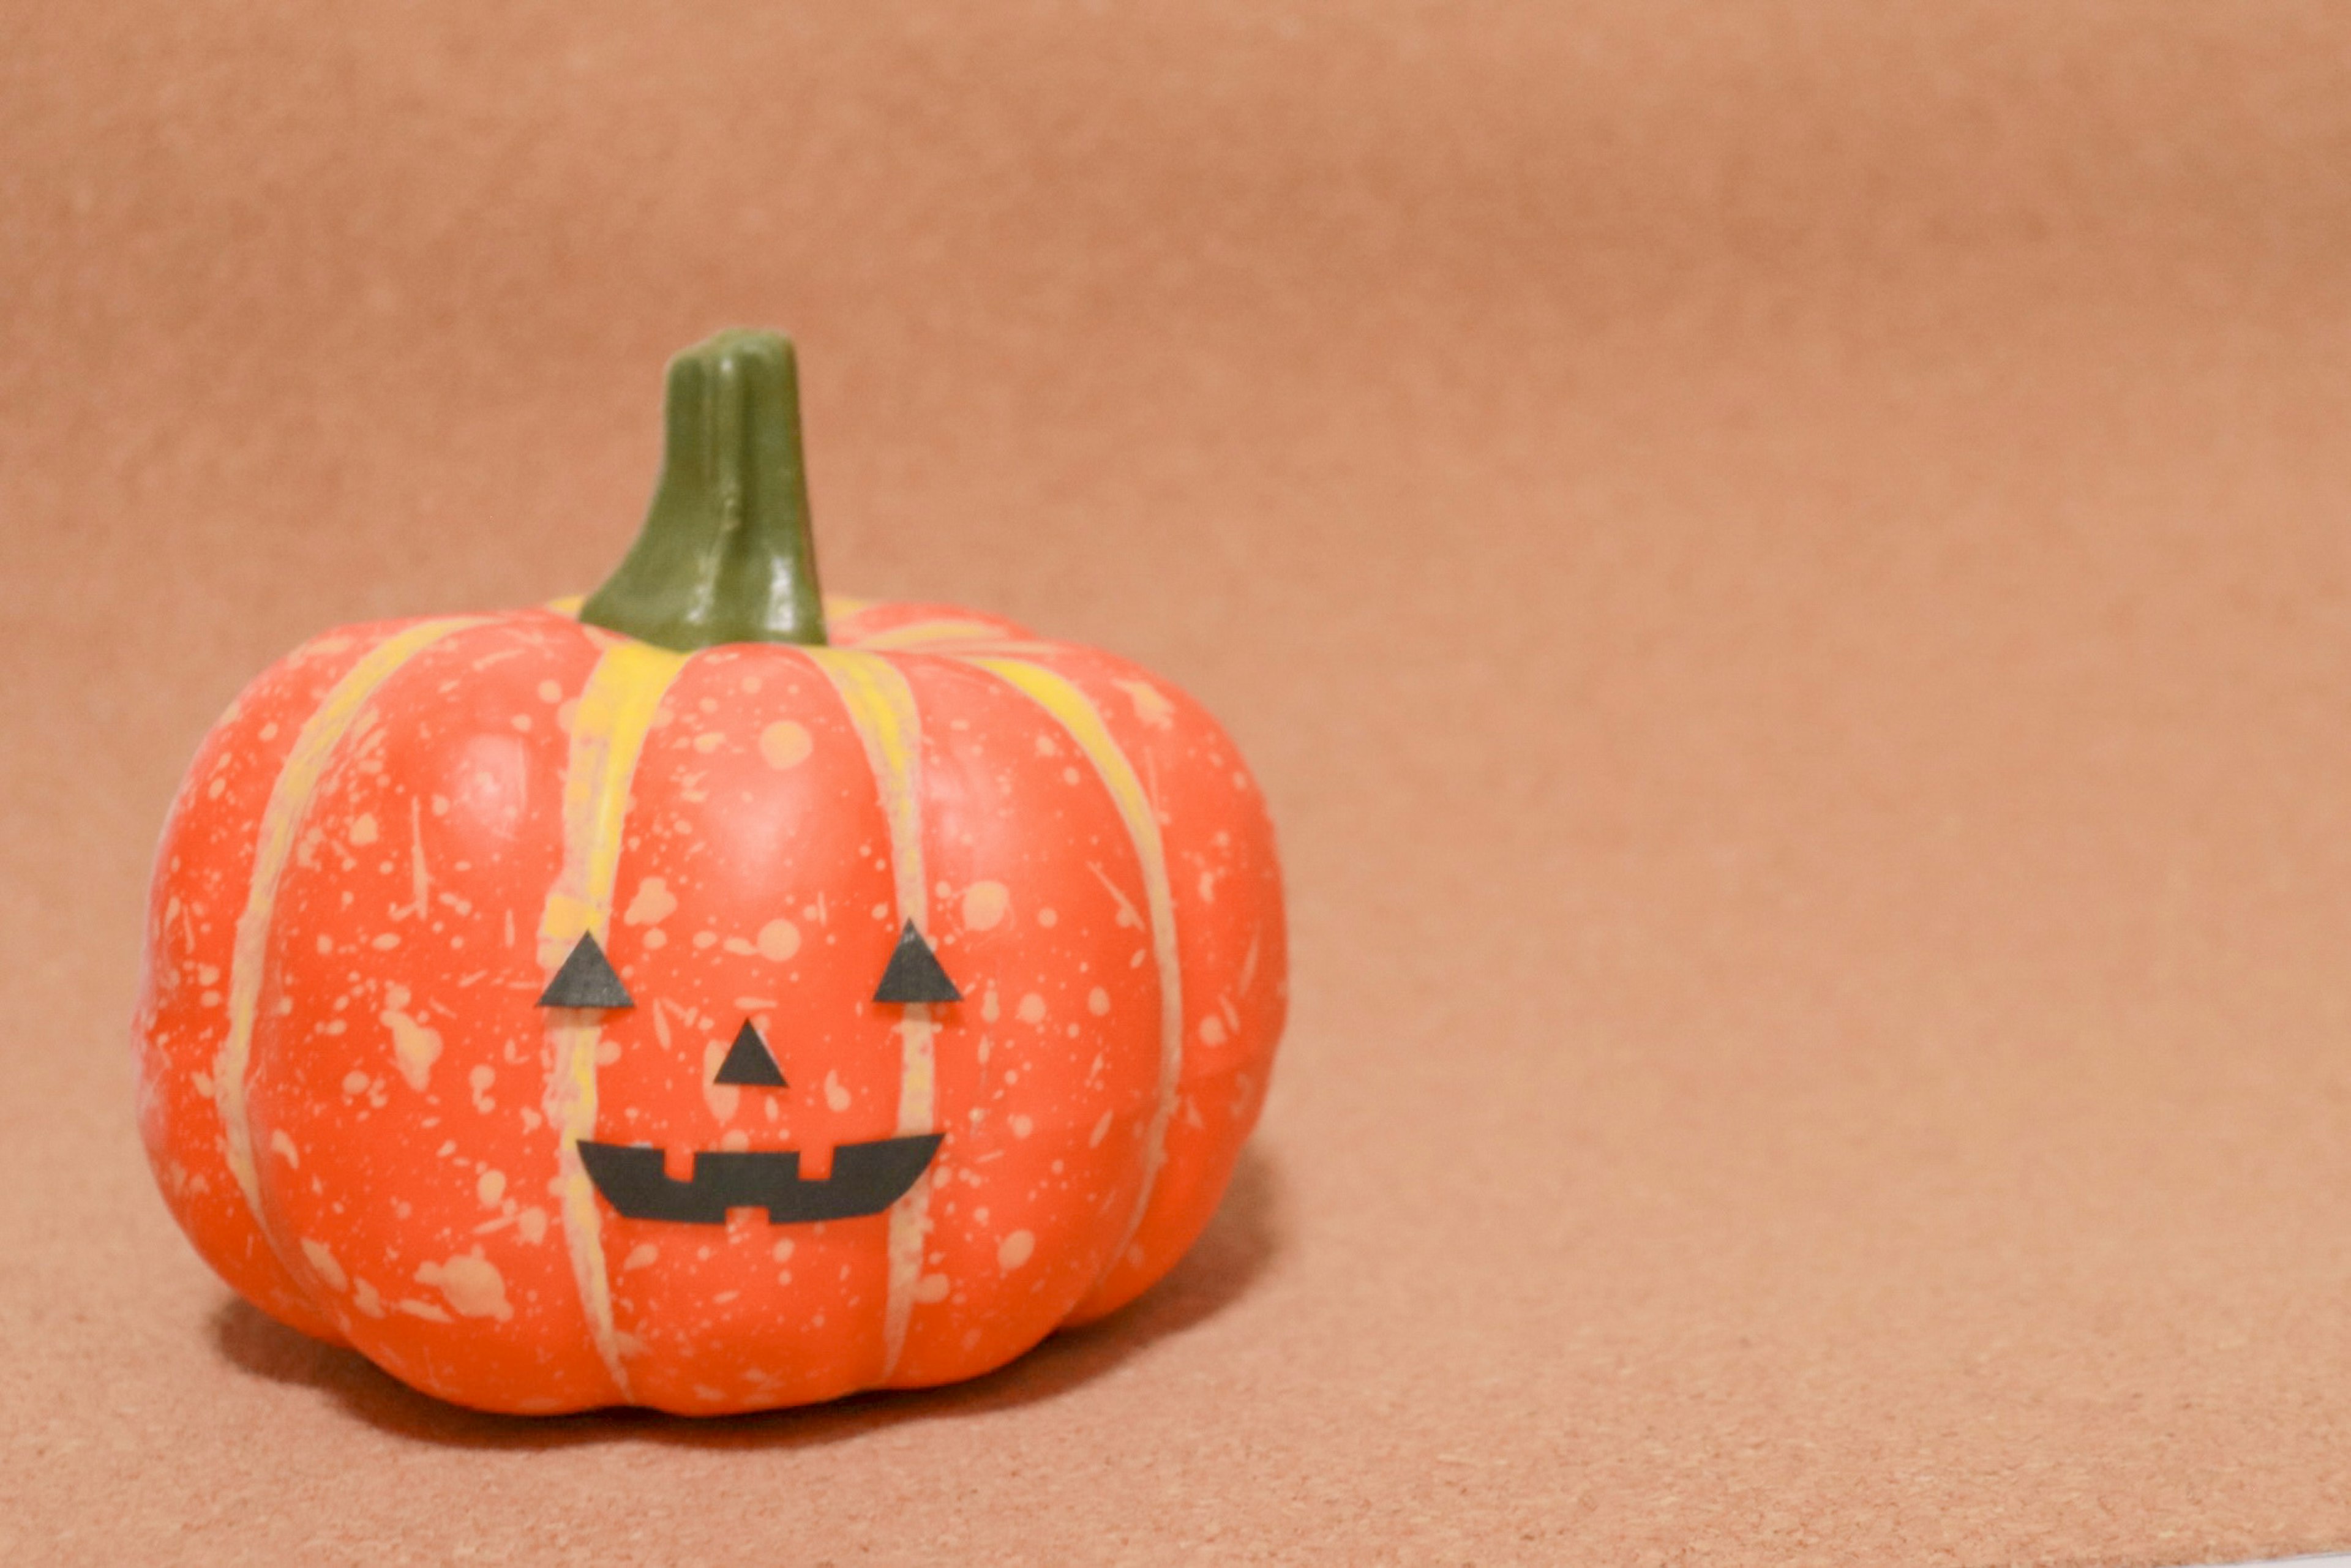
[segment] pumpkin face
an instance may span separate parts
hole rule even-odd
[[[968,1377],[1131,1299],[1173,1265],[1210,1217],[1261,1102],[1285,1001],[1280,880],[1262,803],[1223,732],[1176,689],[1112,658],[959,610],[834,602],[823,644],[747,641],[667,649],[551,609],[344,628],[266,672],[207,738],[172,810],[159,855],[138,1029],[141,1127],[167,1202],[202,1253],[232,1286],[286,1323],[358,1350],[412,1385],[477,1408],[550,1413],[621,1403],[715,1415]]]

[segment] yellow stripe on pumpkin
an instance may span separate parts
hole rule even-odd
[[[858,640],[856,646],[865,649],[883,650],[920,646],[933,643],[1001,639],[1004,630],[1000,624],[963,618],[934,618],[904,623]]]
[[[257,1228],[265,1233],[250,1124],[247,1082],[253,1037],[279,884],[316,789],[341,742],[358,721],[369,699],[400,669],[426,648],[460,630],[483,623],[478,617],[423,621],[391,635],[362,656],[333,686],[303,726],[270,791],[260,820],[246,904],[237,921],[227,992],[228,1026],[213,1067],[214,1093],[225,1132],[226,1161]]]
[[[1160,984],[1161,1054],[1158,1092],[1147,1134],[1144,1180],[1134,1212],[1111,1259],[1114,1268],[1140,1228],[1165,1157],[1166,1137],[1180,1092],[1184,1043],[1181,975],[1171,887],[1156,811],[1134,769],[1091,700],[1070,680],[1040,665],[1011,658],[967,657],[966,662],[998,676],[1035,702],[1058,722],[1093,766],[1128,830],[1142,870],[1152,944]]]
[[[564,779],[562,867],[544,907],[538,936],[538,958],[551,978],[585,933],[605,944],[632,782],[644,740],[664,696],[689,656],[625,640],[604,651],[577,701]],[[545,1103],[548,1119],[559,1136],[560,1208],[569,1260],[598,1353],[622,1401],[632,1397],[613,1311],[594,1186],[577,1154],[578,1142],[594,1135],[598,1104],[596,1070],[601,1025],[589,1015],[563,1012],[550,1027],[556,1051]]]
[[[808,648],[806,653],[835,687],[866,751],[888,825],[897,912],[893,935],[908,920],[928,936],[921,831],[920,717],[911,688],[898,669],[876,654],[835,648]],[[922,1250],[935,1163],[889,1213],[883,1379],[887,1379],[902,1356],[922,1266]],[[897,1135],[922,1134],[935,1130],[935,1024],[926,1005],[906,1004],[897,1028],[903,1047]]]

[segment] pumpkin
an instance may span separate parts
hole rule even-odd
[[[728,332],[677,357],[668,371],[664,466],[643,534],[614,577],[584,602],[350,626],[317,638],[258,677],[204,740],[168,817],[152,886],[136,1039],[139,1125],[164,1199],[199,1252],[231,1287],[282,1323],[357,1351],[417,1389],[484,1410],[550,1413],[622,1404],[714,1416],[967,1378],[1005,1364],[1056,1329],[1110,1313],[1165,1273],[1206,1226],[1260,1108],[1287,997],[1281,888],[1263,801],[1229,738],[1175,686],[1109,655],[954,607],[821,599],[809,535],[793,350],[772,333]]]

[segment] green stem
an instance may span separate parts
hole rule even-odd
[[[663,470],[643,530],[618,570],[582,606],[580,620],[672,650],[689,651],[737,641],[824,644],[826,631],[814,560],[802,451],[795,354],[790,341],[770,331],[728,330],[677,355],[668,366],[665,407],[666,438]]]

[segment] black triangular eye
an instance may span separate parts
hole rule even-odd
[[[584,934],[538,999],[540,1007],[626,1009],[634,1004],[592,934]]]
[[[755,1026],[747,1018],[743,1023],[728,1052],[714,1077],[715,1083],[743,1086],[788,1087],[784,1075]]]
[[[907,921],[872,999],[882,1003],[951,1003],[962,1000],[961,993],[946,973],[932,949],[916,929],[912,920]]]

